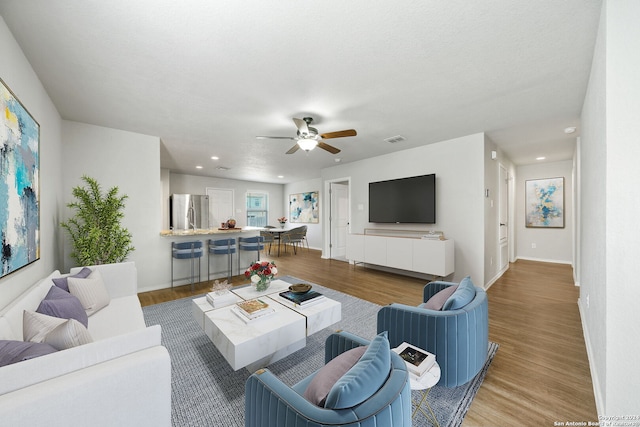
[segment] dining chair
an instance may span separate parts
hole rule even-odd
[[[272,233],[268,231],[260,231],[260,236],[263,237],[264,249],[266,252],[267,250],[266,245],[268,244],[268,252],[269,256],[271,253],[271,248],[277,237]]]

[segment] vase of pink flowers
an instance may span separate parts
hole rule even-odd
[[[249,278],[254,289],[258,292],[262,292],[269,288],[272,279],[277,273],[277,268],[275,263],[267,261],[258,261],[250,265],[245,272],[245,277]]]
[[[279,217],[281,218],[277,218],[277,220],[280,224],[281,228],[285,228],[284,227],[287,221],[287,218],[285,217]]]

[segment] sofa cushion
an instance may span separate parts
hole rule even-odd
[[[86,327],[88,326],[88,317],[80,301],[76,297],[56,286],[52,286],[45,298],[40,304],[36,311],[36,312],[64,319],[75,319],[81,323]]]
[[[86,327],[76,320],[74,319],[68,319],[68,320],[56,327],[45,336],[44,343],[50,344],[50,345],[58,350],[62,350],[93,342],[93,341]]]
[[[338,380],[332,388],[327,396],[325,404],[325,408],[334,409],[339,409],[350,408],[363,402],[376,393],[385,382],[389,376],[391,364],[390,346],[387,337],[387,331],[382,332],[373,339],[358,362]]]
[[[110,301],[110,297],[99,271],[95,270],[86,278],[75,278],[69,277],[68,282],[70,293],[79,299],[88,316],[90,316],[108,305]]]
[[[334,358],[330,361],[316,373],[304,392],[303,396],[308,400],[318,406],[323,408],[328,394],[337,381],[358,362],[367,348],[366,346],[359,346],[343,353]]]
[[[80,278],[85,278],[89,276],[93,271],[89,268],[85,267],[74,275],[61,277],[52,279],[55,285],[65,291],[69,293],[68,280],[69,277]]]
[[[26,310],[23,311],[23,337],[24,341],[39,342],[44,342],[46,335],[58,326],[67,321],[64,319]]]
[[[0,340],[0,367],[27,360],[37,357],[56,352],[57,350],[49,344],[28,342],[13,340]]]
[[[453,286],[448,286],[435,294],[424,303],[419,306],[426,309],[434,310],[438,311],[442,309],[445,303],[457,289],[459,285],[451,285]]]
[[[474,285],[471,280],[469,275],[461,281],[456,290],[447,300],[443,305],[442,310],[454,310],[462,308],[471,302],[474,298],[476,293]]]

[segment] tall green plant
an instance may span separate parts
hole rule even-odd
[[[66,205],[75,211],[75,215],[65,222],[61,222],[61,226],[68,232],[72,242],[73,249],[70,255],[79,265],[94,265],[121,262],[135,249],[131,244],[131,234],[127,229],[122,227],[120,222],[123,217],[124,201],[129,197],[126,195],[118,196],[118,187],[111,188],[107,193],[103,195],[100,186],[96,180],[84,175],[82,179],[88,187],[79,186],[72,189],[72,194],[77,200]]]

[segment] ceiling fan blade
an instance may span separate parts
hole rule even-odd
[[[300,148],[298,144],[297,143],[287,151],[286,154],[292,154],[294,153]]]
[[[310,133],[308,127],[307,123],[304,120],[296,118],[292,118],[299,131],[301,135],[307,135]]]
[[[350,130],[345,130],[333,132],[326,133],[319,135],[324,139],[329,139],[334,138],[345,137],[356,136],[357,132],[353,129],[348,129]]]
[[[321,141],[319,141],[317,147],[318,147],[327,151],[333,154],[336,154],[340,152],[341,150],[337,148],[325,143]]]
[[[291,137],[287,137],[269,136],[256,136],[256,139],[281,139],[296,140],[296,138]]]

